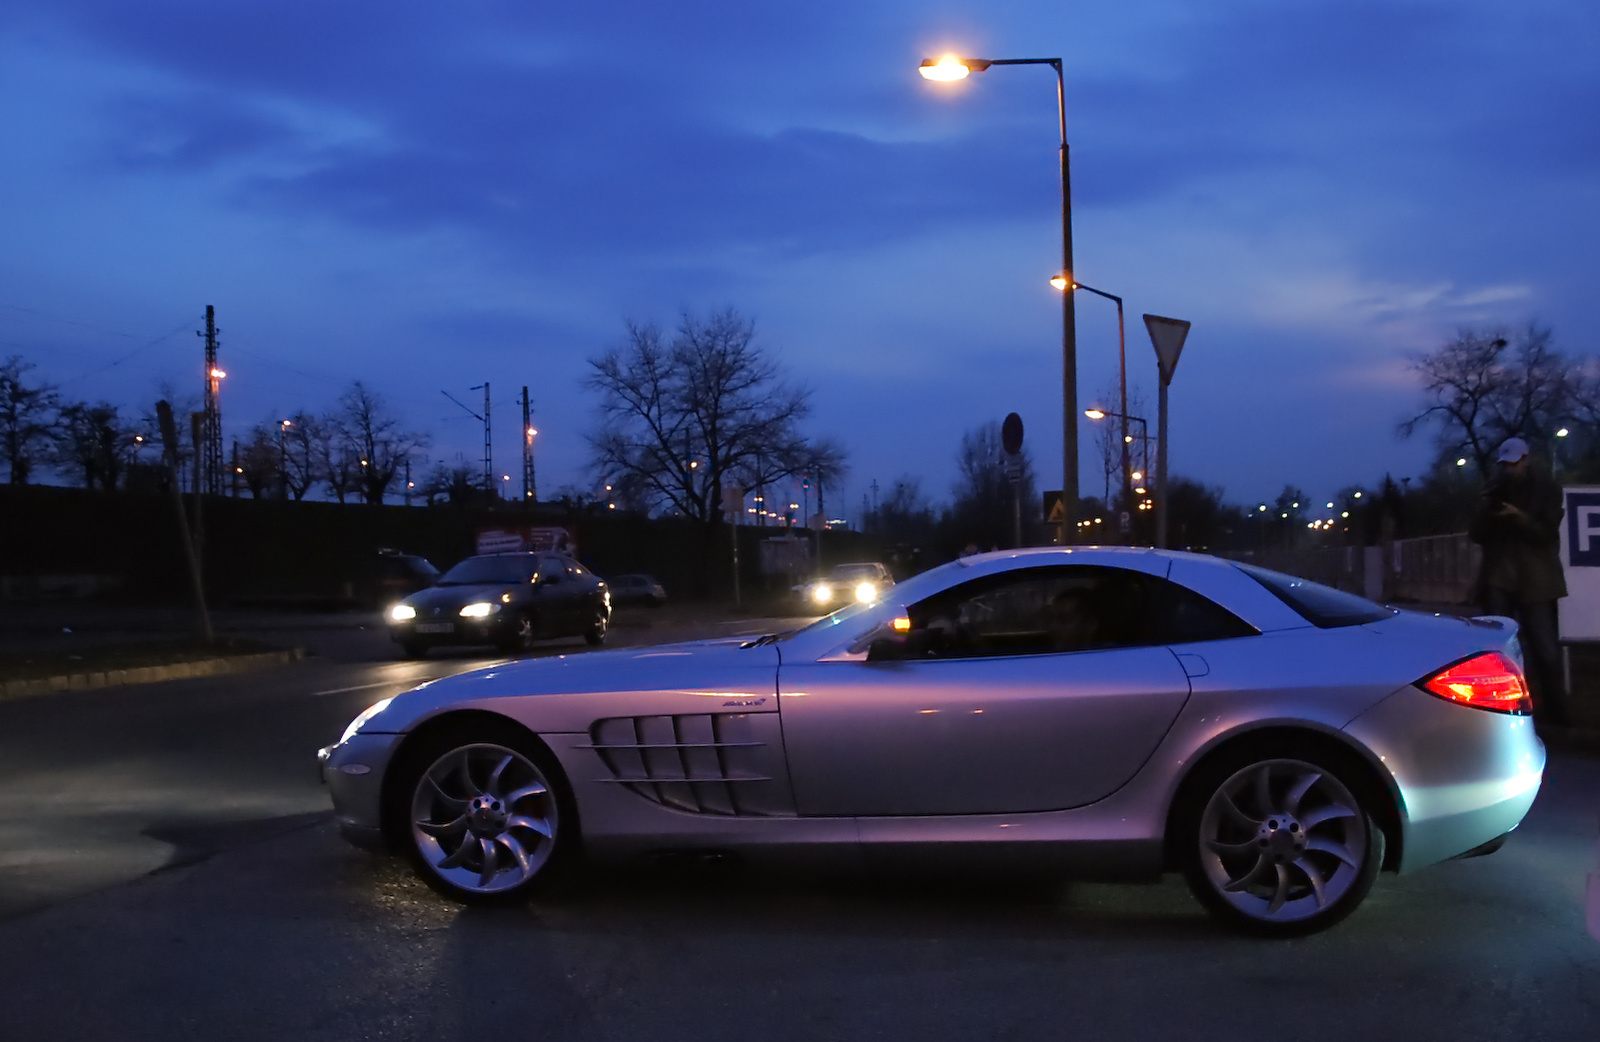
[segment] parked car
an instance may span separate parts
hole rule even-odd
[[[805,605],[817,610],[830,611],[854,601],[869,602],[878,598],[884,590],[894,585],[895,581],[887,566],[878,561],[836,564],[827,575],[794,588],[795,593]]]
[[[593,646],[603,643],[611,615],[608,586],[576,561],[562,554],[521,552],[468,557],[443,574],[434,586],[406,597],[385,612],[391,635],[408,658],[423,655],[431,647],[445,645],[492,645],[509,654],[525,650],[537,639],[580,636]]]
[[[963,858],[1106,878],[1180,871],[1202,905],[1232,924],[1263,935],[1299,934],[1329,926],[1359,906],[1381,869],[1403,872],[1496,849],[1529,809],[1541,783],[1546,753],[1533,728],[1514,621],[1498,618],[1461,619],[1403,612],[1300,579],[1204,555],[1130,548],[1040,548],[975,555],[941,566],[789,633],[531,660],[439,680],[370,706],[320,756],[342,834],[358,844],[403,849],[429,885],[463,902],[527,894],[576,853],[610,860],[652,851],[737,851],[750,858],[791,856],[801,848],[879,863],[958,865]]]
[[[647,574],[626,574],[616,576],[606,581],[611,592],[612,606],[629,605],[641,605],[649,607],[660,607],[666,602],[667,596],[664,587],[653,577]]]
[[[373,599],[377,606],[385,608],[408,595],[431,586],[438,580],[440,573],[429,561],[420,556],[391,549],[380,549],[377,553],[377,566],[373,589]]]

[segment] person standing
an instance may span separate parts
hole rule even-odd
[[[1485,486],[1468,530],[1470,538],[1483,547],[1482,566],[1476,586],[1477,598],[1487,614],[1512,617],[1518,624],[1536,716],[1546,723],[1564,726],[1570,722],[1559,646],[1557,600],[1568,595],[1559,555],[1560,528],[1563,511],[1561,490],[1544,471],[1534,468],[1527,442],[1518,436],[1505,439],[1497,453],[1498,472]]]

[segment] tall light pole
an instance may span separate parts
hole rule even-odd
[[[1149,437],[1147,420],[1142,417],[1104,409],[1097,406],[1084,410],[1084,415],[1092,420],[1099,420],[1111,416],[1121,420],[1122,442],[1122,461],[1124,488],[1124,504],[1130,511],[1135,510],[1133,476],[1129,447],[1135,436],[1128,433],[1128,425],[1133,422],[1140,425],[1139,437],[1144,445],[1144,469],[1148,471],[1148,447]],[[1144,489],[1142,485],[1138,492],[1143,493]],[[1130,543],[1133,531],[1130,526]],[[1143,509],[1142,504],[1136,509]]]
[[[1122,442],[1121,465],[1123,481],[1124,506],[1131,506],[1131,467],[1129,451],[1128,415],[1124,315],[1123,299],[1119,296],[1105,292],[1072,280],[1067,274],[1060,274],[1051,279],[1052,285],[1063,292],[1083,290],[1112,301],[1116,304],[1119,334],[1119,372],[1120,412],[1116,414],[1122,419]]]
[[[971,72],[982,72],[996,65],[1049,65],[1056,71],[1058,82],[1057,100],[1060,137],[1060,153],[1062,232],[1062,272],[1069,282],[1073,271],[1073,257],[1071,225],[1069,152],[1066,134],[1063,63],[1061,58],[1043,58],[986,60],[948,56],[935,60],[923,60],[919,72],[930,81],[949,82],[965,79]],[[1059,538],[1062,545],[1067,542],[1078,500],[1078,463],[1076,359],[1074,295],[1065,291],[1062,295],[1063,321],[1062,353],[1063,365],[1063,442],[1062,519]]]

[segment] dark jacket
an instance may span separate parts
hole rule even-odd
[[[1519,481],[1501,475],[1486,485],[1468,529],[1470,539],[1483,546],[1483,562],[1476,589],[1479,601],[1488,588],[1504,590],[1518,603],[1548,602],[1568,595],[1559,556],[1559,543],[1563,510],[1561,489],[1545,474],[1530,467]],[[1520,509],[1521,514],[1502,513],[1503,503]]]

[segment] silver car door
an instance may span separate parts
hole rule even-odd
[[[1143,586],[1118,578],[1116,569],[1051,568],[1016,572],[911,608],[917,626],[933,634],[943,612],[954,620],[951,639],[920,657],[870,661],[834,660],[782,664],[779,677],[780,712],[798,810],[807,815],[931,815],[1044,811],[1084,805],[1116,791],[1146,762],[1190,694],[1188,676],[1170,649],[1119,634],[1117,615],[1135,619],[1142,607],[1126,595],[1142,596]],[[1051,629],[1050,611],[1071,593],[1090,596],[1102,616],[1098,635],[1087,639]]]
[[[1123,785],[1149,757],[1189,695],[1188,678],[1173,654],[1163,646],[1056,654],[875,663],[835,661],[781,667],[780,702],[784,739],[799,812],[808,815],[931,815],[1041,811],[1077,807],[1102,798]]]

